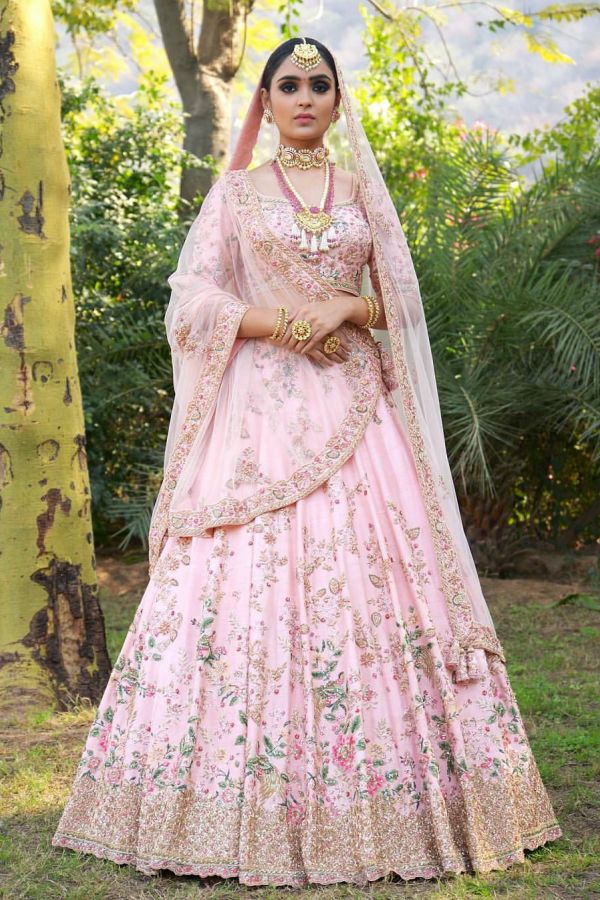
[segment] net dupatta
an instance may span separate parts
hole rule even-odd
[[[446,646],[446,661],[454,669],[458,680],[477,678],[485,668],[483,652],[487,651],[504,659],[503,651],[497,638],[463,526],[447,454],[431,349],[417,277],[402,226],[347,88],[339,62],[335,59],[349,141],[372,234],[374,259],[388,327],[388,336],[397,386],[393,391],[393,397],[409,438],[429,522],[454,639]]]
[[[245,170],[251,162],[263,117],[259,79],[227,171],[210,191],[184,245],[178,266],[170,281],[173,291],[165,319],[172,349],[176,395],[165,455],[165,478],[152,517],[150,532],[150,567],[152,572],[168,534],[204,535],[208,509],[211,523],[250,521],[259,511],[281,507],[309,493],[351,455],[372,415],[379,389],[381,365],[413,456],[432,537],[442,590],[441,606],[430,612],[448,665],[459,682],[479,677],[487,670],[486,652],[503,658],[465,534],[447,456],[431,351],[418,283],[402,226],[347,88],[339,63],[335,58],[343,114],[331,138],[341,144],[335,158],[358,178],[360,199],[370,225],[373,245],[369,265],[372,284],[384,307],[388,329],[382,336],[388,346],[378,362],[371,336],[355,326],[351,332],[360,364],[348,383],[338,380],[336,388],[339,405],[325,403],[321,374],[304,359],[297,373],[305,399],[309,397],[322,434],[307,451],[307,463],[291,472],[283,469],[291,452],[284,431],[293,427],[293,408],[287,423],[283,422],[279,447],[275,433],[269,435],[271,452],[255,468],[253,458],[234,470],[233,443],[245,435],[244,409],[252,409],[262,396],[252,355],[261,343],[236,339],[238,324],[249,305],[276,306],[282,295],[269,285],[269,272],[275,269],[288,305],[331,297],[331,287],[310,272],[295,253],[258,225],[259,209]],[[210,505],[208,499],[224,467],[230,464],[233,492]],[[251,496],[245,494],[244,477],[262,475],[266,484]],[[270,419],[275,429],[291,404],[286,400]],[[288,353],[289,365],[297,365],[299,354]],[[192,499],[202,514],[186,509]]]
[[[334,55],[350,155],[349,162],[359,178],[360,191],[373,236],[373,260],[380,296],[383,301],[388,328],[386,341],[393,361],[393,397],[410,442],[433,540],[453,637],[445,647],[447,664],[455,670],[457,681],[477,678],[485,668],[483,653],[487,651],[505,659],[497,637],[463,526],[447,454],[431,349],[417,277],[402,226],[346,84],[339,61]],[[257,86],[231,159],[230,171],[250,165],[261,122],[262,106]]]

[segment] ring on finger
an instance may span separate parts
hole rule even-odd
[[[293,323],[292,330],[292,334],[296,340],[301,341],[307,340],[312,335],[312,327],[310,322],[304,319],[298,319]]]
[[[328,354],[335,353],[339,348],[341,343],[340,338],[334,335],[330,335],[323,344],[323,349],[324,353]]]

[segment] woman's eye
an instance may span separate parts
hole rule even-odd
[[[324,93],[328,91],[330,86],[328,82],[315,82],[312,89],[319,93]],[[292,82],[287,83],[280,84],[280,89],[284,92],[289,93],[295,90],[297,86]]]

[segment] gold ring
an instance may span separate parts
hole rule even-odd
[[[311,336],[312,330],[311,324],[306,320],[297,320],[293,323],[292,332],[293,337],[300,341],[307,340]]]
[[[334,335],[330,335],[325,341],[323,345],[323,349],[326,354],[330,354],[336,352],[339,348],[341,343],[340,338]]]

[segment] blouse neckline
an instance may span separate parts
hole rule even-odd
[[[289,201],[284,195],[269,195],[259,192],[251,178],[249,176],[247,169],[244,169],[243,172],[246,179],[257,198],[282,202],[289,203]],[[341,206],[356,203],[356,199],[358,181],[353,172],[352,177],[352,191],[351,196],[343,200],[335,201],[331,206]]]

